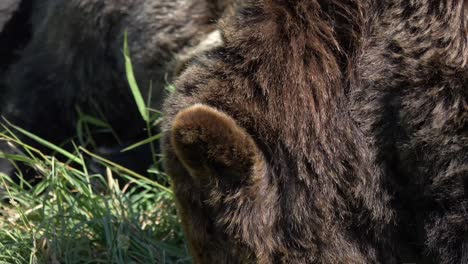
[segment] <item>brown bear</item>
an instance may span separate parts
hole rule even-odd
[[[175,193],[195,263],[377,263],[385,261],[396,263],[392,240],[394,213],[390,206],[391,195],[382,186],[381,171],[375,163],[373,150],[369,148],[366,138],[350,117],[347,92],[347,66],[351,61],[347,58],[356,51],[361,27],[365,21],[365,6],[359,1],[328,1],[306,0],[295,1],[259,0],[241,3],[221,23],[224,45],[207,53],[204,57],[194,61],[177,82],[177,90],[166,102],[163,146],[166,156],[166,169],[173,178]]]
[[[212,50],[191,64],[177,82],[177,91],[166,101],[163,146],[167,171],[172,176],[175,195],[195,263],[468,263],[467,225],[467,93],[464,89],[466,83],[467,39],[467,2],[458,0],[379,1],[375,0],[255,0],[241,3],[221,23],[224,46]]]

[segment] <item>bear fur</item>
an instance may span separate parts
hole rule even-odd
[[[173,177],[174,190],[195,263],[379,263],[385,260],[395,264],[391,231],[395,213],[390,207],[390,196],[382,185],[381,171],[374,161],[374,152],[369,147],[363,134],[350,117],[346,89],[348,85],[346,69],[349,62],[346,55],[354,52],[359,39],[356,32],[365,20],[360,1],[325,1],[307,0],[293,1],[261,0],[247,2],[239,5],[232,16],[227,16],[221,23],[224,45],[207,53],[205,57],[193,62],[177,82],[177,91],[166,102],[163,147],[166,157],[167,172]]]
[[[10,20],[13,16],[15,12],[19,9],[20,0],[5,0],[0,3],[0,33],[2,32],[5,26]]]
[[[0,2],[0,82],[0,94],[4,95],[4,86],[3,81],[5,72],[11,64],[17,60],[20,52],[28,42],[31,36],[31,28],[30,21],[32,5],[32,0],[5,0]]]
[[[437,263],[468,263],[468,55],[468,1],[448,0],[439,1],[429,0],[408,1],[398,0],[387,4],[375,4],[363,35],[360,51],[355,61],[357,75],[359,79],[354,85],[350,97],[352,116],[376,148],[379,167],[384,168],[387,180],[385,184],[393,193],[392,206],[398,213],[397,222],[399,236],[413,245],[419,255],[426,255]]]
[[[33,38],[22,52],[19,61],[10,66],[5,78],[5,87],[0,98],[1,107],[0,112],[10,122],[56,144],[60,144],[76,135],[79,112],[104,120],[112,127],[114,136],[97,134],[93,136],[97,145],[113,149],[117,145],[127,145],[147,137],[146,126],[139,113],[130,91],[126,77],[123,51],[124,33],[128,32],[128,44],[135,74],[144,97],[151,97],[150,108],[160,110],[165,93],[165,87],[172,79],[177,58],[194,49],[210,33],[216,30],[215,23],[217,19],[224,10],[225,1],[205,0],[172,0],[166,1],[144,0],[43,0],[34,1],[32,23]],[[147,163],[152,161],[149,149],[144,156]],[[142,154],[135,163],[142,163]],[[149,89],[152,83],[151,95]],[[27,141],[30,145],[35,142]]]
[[[171,176],[179,210],[195,263],[467,263],[468,259],[468,182],[468,144],[466,74],[468,5],[466,1],[446,0],[381,1],[377,0],[252,0],[238,5],[220,24],[224,44],[194,61],[176,82],[176,91],[165,103],[162,147],[166,156],[165,167]]]

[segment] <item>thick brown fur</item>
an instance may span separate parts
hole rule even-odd
[[[208,53],[189,67],[177,83],[177,90],[166,103],[163,147],[167,156],[166,165],[168,172],[173,178],[175,192],[195,263],[395,263],[399,260],[393,246],[391,233],[394,215],[389,206],[390,198],[383,187],[380,169],[374,165],[374,154],[367,144],[367,139],[352,121],[347,110],[347,67],[350,62],[348,56],[356,51],[361,27],[364,22],[363,5],[358,1],[326,1],[306,0],[294,1],[262,0],[243,3],[221,23],[224,45]],[[260,162],[253,162],[251,170],[234,170],[226,164],[238,164],[242,169],[246,159],[234,153],[257,153],[252,146],[258,147]],[[236,136],[229,137],[226,131],[244,131],[251,137],[246,144]],[[187,149],[180,131],[181,121],[184,133],[199,139]],[[211,157],[224,157],[227,148],[232,154],[230,161],[222,161],[220,166]],[[221,142],[216,138],[225,138],[226,148],[210,148]],[[221,112],[230,122],[211,116],[212,112]],[[206,114],[192,107],[203,103]],[[198,148],[200,160],[192,160]],[[211,140],[205,136],[220,133]],[[204,114],[210,122],[201,121]],[[193,115],[191,122],[182,121]],[[216,152],[206,157],[208,151]]]
[[[407,241],[419,255],[424,255],[437,263],[468,263],[468,49],[468,0],[422,0],[414,1],[398,0],[377,2],[372,7],[363,36],[360,52],[353,63],[359,80],[353,85],[351,97],[353,116],[361,128],[377,147],[379,166],[385,169],[387,188],[391,189],[394,198],[392,204],[398,212],[397,222],[399,237]]]
[[[163,147],[167,156],[166,167],[173,179],[175,192],[195,263],[468,263],[468,153],[467,120],[468,2],[461,0],[363,1],[275,0],[245,1],[221,23],[224,44],[192,64],[177,83],[177,91],[167,102]]]

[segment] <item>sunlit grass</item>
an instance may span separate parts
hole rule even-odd
[[[58,153],[66,153],[69,159],[60,162],[54,157],[45,155],[32,147],[27,147],[28,151],[24,151],[20,154],[0,154],[1,158],[8,158],[19,170],[15,173],[19,180],[13,181],[8,175],[0,174],[0,263],[180,263],[189,261],[175,207],[171,190],[166,186],[103,159],[101,161],[106,167],[104,175],[88,173],[85,155],[92,154],[82,147],[73,153],[63,150]],[[0,133],[0,140],[16,146],[25,146],[11,132]],[[31,185],[24,180],[22,172],[25,168],[31,170],[38,179],[37,184]],[[161,176],[165,173],[158,171]],[[40,142],[50,144],[44,140]],[[60,147],[54,146],[54,150]]]

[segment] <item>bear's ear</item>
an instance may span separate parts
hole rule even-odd
[[[251,136],[242,128],[229,116],[211,107],[202,104],[198,104],[185,109],[178,113],[173,123],[171,137],[171,143],[178,158],[196,182],[203,184],[216,182],[225,185],[237,185],[242,182],[252,180],[255,175],[263,172],[264,160],[262,155]]]

